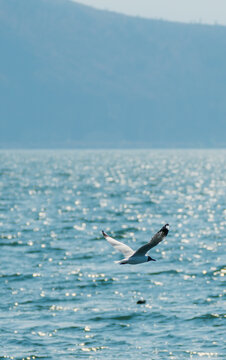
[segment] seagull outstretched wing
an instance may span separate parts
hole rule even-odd
[[[103,235],[108,242],[117,250],[123,254],[126,258],[132,256],[134,254],[134,250],[133,250],[128,246],[120,242],[109,236],[103,231],[102,230]]]
[[[143,256],[152,248],[159,244],[167,235],[169,231],[169,225],[167,224],[161,228],[151,239],[149,242],[142,246],[134,252],[133,256]]]

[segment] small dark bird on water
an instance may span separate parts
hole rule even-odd
[[[146,300],[142,299],[141,299],[137,301],[137,304],[145,304],[146,302]]]
[[[117,261],[117,263],[122,264],[129,264],[134,265],[146,262],[152,261],[156,261],[156,260],[145,254],[152,248],[162,241],[167,235],[169,231],[169,224],[166,224],[153,236],[149,242],[142,246],[137,250],[135,251],[128,246],[120,242],[109,236],[103,231],[102,230],[103,235],[108,242],[117,250],[121,252],[125,257],[123,260]]]

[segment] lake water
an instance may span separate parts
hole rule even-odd
[[[226,359],[225,290],[226,263],[225,254],[226,194],[225,188],[226,171],[226,150],[169,150],[105,151],[79,150],[75,151],[0,151],[0,249],[1,253],[0,274],[0,359],[151,359],[155,360],[176,359]],[[170,231],[166,239],[149,252],[157,261],[134,266],[117,264],[113,262],[122,258],[121,254],[115,251],[101,235],[102,229],[135,249],[149,240],[165,223],[170,223]],[[137,304],[139,299],[144,299],[147,303]]]

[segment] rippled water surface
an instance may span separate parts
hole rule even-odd
[[[0,249],[1,253],[0,272],[0,359],[163,359],[226,359],[225,292],[226,261],[225,256],[225,205],[226,201],[225,184],[226,150],[196,150],[172,151],[149,150],[145,151],[0,151]],[[102,229],[135,249],[150,239],[167,221],[170,225],[170,232],[167,238],[149,253],[158,261],[132,266],[113,263],[121,258],[100,234]],[[146,299],[146,304],[136,304],[139,299]]]

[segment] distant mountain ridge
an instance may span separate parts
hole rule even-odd
[[[184,24],[130,17],[92,8],[66,0],[0,0],[0,147],[155,147],[226,147],[226,27],[191,24]]]

